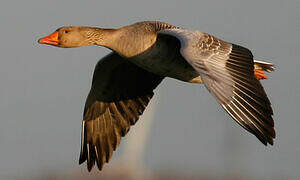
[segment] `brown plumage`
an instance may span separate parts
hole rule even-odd
[[[127,61],[116,53],[111,53],[98,62],[95,69],[93,78],[92,87],[88,96],[85,107],[82,128],[82,146],[79,160],[80,164],[87,160],[88,171],[90,171],[96,161],[99,169],[101,170],[105,162],[108,162],[113,152],[118,146],[122,137],[126,135],[130,128],[130,126],[135,124],[139,117],[143,112],[153,95],[153,91],[162,80],[163,78],[140,68],[132,63]]]
[[[255,61],[250,51],[243,47],[229,43],[205,33],[184,29],[165,23],[154,21],[146,21],[137,23],[117,29],[105,29],[92,27],[74,26],[60,28],[52,34],[39,40],[40,43],[61,47],[77,47],[91,45],[97,45],[109,48],[114,51],[100,60],[96,66],[91,89],[86,101],[83,118],[82,129],[82,144],[79,163],[87,162],[89,172],[96,162],[100,171],[103,167],[104,163],[108,163],[114,150],[118,147],[122,137],[126,135],[132,125],[134,125],[146,107],[153,95],[153,91],[165,76],[192,83],[203,83],[214,96],[225,110],[244,128],[253,134],[264,144],[272,144],[275,137],[274,122],[272,118],[273,113],[270,102],[262,86],[258,80],[266,78],[264,71],[272,72],[274,68],[272,64],[261,61]]]

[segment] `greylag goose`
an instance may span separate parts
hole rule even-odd
[[[106,29],[94,27],[78,26],[61,27],[49,36],[39,39],[39,43],[65,48],[93,45],[108,47],[112,52],[100,60],[95,67],[91,89],[88,95],[85,105],[82,126],[81,149],[79,164],[87,161],[87,168],[90,172],[96,162],[100,171],[105,163],[108,163],[113,153],[119,145],[121,138],[126,135],[132,125],[136,123],[139,117],[143,112],[153,95],[153,91],[166,76],[186,82],[195,83],[203,83],[209,91],[217,100],[220,105],[229,113],[231,117],[245,129],[256,136],[264,145],[272,144],[275,137],[274,122],[272,118],[273,112],[270,102],[259,80],[268,78],[264,72],[273,72],[273,64],[254,60],[251,52],[244,47],[226,42],[211,35],[197,31],[180,28],[166,23],[154,21],[145,21],[115,29]]]

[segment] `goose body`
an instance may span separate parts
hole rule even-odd
[[[270,102],[259,80],[268,78],[263,71],[273,72],[273,64],[254,60],[251,52],[246,48],[226,42],[213,36],[199,31],[189,30],[165,23],[154,21],[146,21],[116,29],[105,29],[92,27],[74,26],[60,28],[50,35],[40,39],[39,43],[62,47],[76,47],[92,45],[104,46],[114,51],[99,61],[95,68],[91,90],[87,98],[85,106],[82,127],[82,146],[79,160],[80,164],[86,161],[89,172],[96,162],[100,171],[103,167],[104,163],[108,163],[114,150],[118,147],[122,136],[126,135],[132,125],[134,125],[144,110],[153,95],[153,91],[165,76],[192,83],[203,83],[220,104],[241,126],[254,135],[264,144],[272,144],[275,137],[274,122],[272,118],[273,112]]]

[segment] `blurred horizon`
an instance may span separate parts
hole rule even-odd
[[[125,172],[130,173],[127,166],[132,162],[133,172],[138,168],[146,172],[139,177],[163,179],[170,177],[180,179],[263,179],[300,179],[300,137],[298,112],[300,107],[299,58],[300,5],[299,0],[282,1],[278,0],[252,1],[243,0],[179,1],[158,0],[146,1],[133,0],[129,1],[118,0],[105,2],[101,1],[58,0],[46,1],[31,0],[23,1],[13,1],[3,0],[0,7],[1,42],[0,79],[0,112],[1,116],[0,137],[0,179],[54,179],[108,177]],[[255,58],[275,64],[275,72],[268,74],[269,79],[262,82],[274,110],[274,118],[277,135],[274,146],[265,146],[254,136],[244,130],[221,108],[203,85],[190,84],[167,78],[156,88],[154,96],[143,115],[122,141],[120,146],[114,154],[111,162],[105,165],[104,170],[99,174],[94,167],[92,174],[88,173],[85,164],[78,166],[82,115],[85,99],[90,89],[94,65],[111,50],[95,46],[65,49],[40,45],[36,43],[38,39],[65,25],[83,25],[110,28],[115,28],[146,20],[157,20],[190,29],[199,30],[236,44],[249,48],[252,52]]]

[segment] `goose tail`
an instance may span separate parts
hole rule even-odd
[[[259,80],[264,79],[268,79],[268,77],[265,73],[265,72],[269,72],[269,73],[275,70],[275,68],[273,64],[267,62],[256,60],[254,60],[254,73],[257,79]]]

